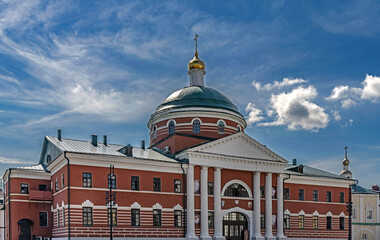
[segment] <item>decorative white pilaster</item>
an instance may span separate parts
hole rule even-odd
[[[214,173],[214,234],[213,239],[216,240],[224,240],[225,238],[223,235],[223,227],[222,218],[223,218],[221,210],[221,168],[215,168]]]
[[[272,227],[272,173],[266,173],[265,182],[265,239],[268,240],[274,240],[275,238],[274,236],[273,238]]]
[[[283,232],[283,225],[284,227],[283,220],[284,219],[283,214],[284,210],[283,209],[283,175],[279,173],[277,177],[277,236],[276,234],[277,240],[281,240],[286,239],[286,238]]]
[[[194,166],[189,164],[187,171],[187,228],[186,239],[188,239],[193,240],[198,239],[195,234],[194,212]]]
[[[210,234],[209,236],[208,221],[208,167],[206,166],[202,166],[201,171],[201,232],[200,239],[211,239]]]
[[[263,238],[261,234],[260,217],[261,210],[260,201],[260,172],[254,172],[253,175],[253,195],[254,199],[253,206],[254,204],[253,219],[253,225],[254,225],[252,234],[251,235],[251,239],[254,240],[264,239]]]

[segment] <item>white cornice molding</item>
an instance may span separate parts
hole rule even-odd
[[[267,172],[276,173],[284,173],[284,167],[285,163],[271,161],[269,160],[264,160],[252,159],[241,157],[228,156],[220,155],[209,153],[191,152],[187,152],[185,156],[186,159],[189,159],[189,164],[196,165],[212,167],[218,167],[226,169],[249,171]]]
[[[49,172],[37,171],[22,169],[12,169],[11,173],[9,177],[12,178],[18,178],[35,179],[46,180],[50,180],[50,174]]]
[[[303,176],[297,175],[290,175],[290,178],[286,179],[285,178],[285,183],[288,184],[296,184],[309,185],[322,186],[326,186],[344,188],[349,188],[349,185],[352,184],[353,180],[352,181],[344,179],[339,179],[324,177],[316,177],[304,175]]]

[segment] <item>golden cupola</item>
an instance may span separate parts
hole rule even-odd
[[[205,70],[205,63],[201,60],[200,60],[198,56],[198,52],[195,52],[195,54],[194,58],[190,61],[188,65],[188,69],[189,71],[194,69],[198,69]]]

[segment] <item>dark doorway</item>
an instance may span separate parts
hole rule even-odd
[[[226,238],[226,240],[239,240],[243,239],[244,233],[243,233],[245,229],[248,229],[248,223],[247,218],[243,215],[239,213],[235,212],[227,214],[226,214],[223,219],[223,234]]]
[[[18,240],[31,240],[31,225],[34,223],[31,220],[27,219],[22,219],[18,221],[19,229],[20,231]]]

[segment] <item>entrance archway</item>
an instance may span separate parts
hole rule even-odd
[[[239,240],[243,239],[243,233],[245,229],[248,229],[248,221],[246,217],[242,214],[237,212],[232,212],[225,215],[224,214],[223,221],[223,234],[226,238],[226,240]]]
[[[18,221],[19,228],[20,232],[19,236],[19,240],[31,240],[31,227],[33,223],[30,219],[22,219]]]

